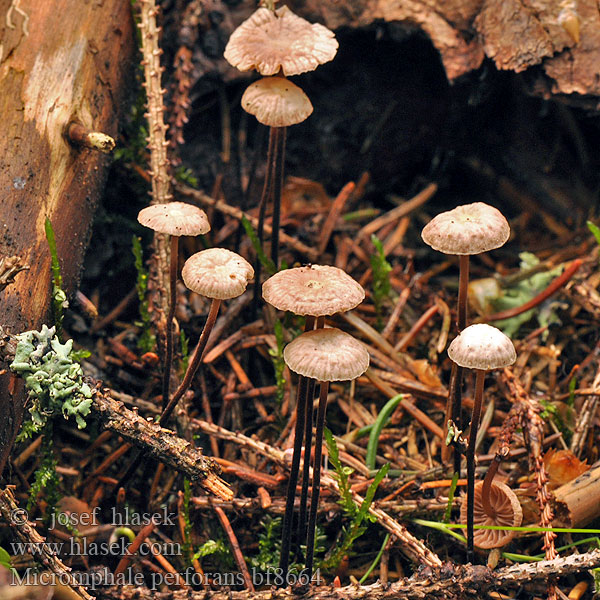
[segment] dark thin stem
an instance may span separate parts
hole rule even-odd
[[[273,187],[273,208],[272,231],[271,258],[277,269],[279,268],[279,242],[280,216],[281,198],[283,186],[286,137],[286,127],[277,128],[277,138],[275,162],[275,175]]]
[[[489,467],[483,482],[482,491],[482,504],[486,514],[494,520],[496,516],[496,512],[490,501],[490,492],[492,483],[501,461],[501,457],[497,455]]]
[[[173,356],[173,323],[176,305],[176,285],[178,261],[178,253],[179,237],[172,235],[170,241],[170,298],[166,329],[166,350],[164,368],[162,394],[162,404],[164,410],[169,400],[169,389]]]
[[[279,566],[283,580],[282,587],[286,587],[287,577],[289,565],[289,557],[291,542],[292,523],[296,486],[297,485],[305,419],[305,413],[307,385],[307,379],[304,377],[300,377],[298,382],[295,433],[292,462],[288,484],[286,502],[282,532],[281,554]]]
[[[261,248],[264,240],[264,224],[267,204],[273,193],[274,169],[274,160],[276,148],[277,135],[276,137],[277,128],[271,127],[269,131],[269,137],[266,166],[265,177],[261,197],[258,208],[258,218],[257,235]],[[261,286],[260,281],[262,265],[257,254],[255,261],[255,283],[252,308],[253,318],[255,318],[259,303]]]
[[[461,255],[459,258],[459,289],[457,313],[457,321],[458,331],[460,334],[467,325],[467,299],[469,276],[469,255]]]
[[[200,364],[205,347],[216,320],[221,302],[221,300],[213,299],[210,307],[208,316],[196,347],[190,361],[182,382],[164,409],[159,419],[159,424],[163,425],[168,419],[179,400],[187,390],[191,384],[194,375]],[[127,488],[143,457],[143,451],[138,452],[123,475],[120,479],[115,489],[122,487]]]
[[[320,390],[315,442],[315,450],[313,472],[313,480],[311,501],[306,546],[306,572],[308,576],[308,581],[310,582],[312,575],[316,529],[316,519],[317,515],[320,490],[320,479],[322,456],[322,446],[327,404],[327,398],[329,386],[329,382],[320,382]]]
[[[452,402],[451,413],[451,417],[456,427],[460,430],[462,430],[462,387],[464,375],[464,368],[456,364],[454,380],[453,381],[451,373],[451,383],[450,390]],[[459,474],[460,478],[461,470],[461,448],[460,444],[456,444],[454,450],[454,472]]]
[[[194,376],[200,364],[208,339],[216,321],[220,306],[222,300],[216,299],[212,299],[211,305],[209,311],[204,327],[190,361],[182,382],[168,402],[159,419],[159,424],[163,425],[170,415],[179,400],[191,385]]]
[[[467,554],[467,561],[472,563],[474,555],[473,539],[474,533],[474,506],[475,450],[477,434],[481,412],[485,377],[485,371],[477,369],[476,372],[476,383],[474,403],[467,452]]]
[[[316,380],[312,379],[308,379],[307,390],[307,397],[305,419],[304,458],[302,474],[302,482],[298,526],[298,541],[306,539],[307,506],[308,496],[310,462],[312,442],[313,404]],[[305,325],[305,332],[312,330],[315,325],[315,317],[307,315]],[[316,321],[316,328],[319,329],[319,322],[318,318]]]

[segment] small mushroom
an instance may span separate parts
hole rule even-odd
[[[159,421],[162,426],[179,400],[190,386],[194,375],[200,364],[205,347],[216,320],[220,305],[222,300],[238,297],[245,292],[247,285],[254,277],[254,271],[252,267],[244,258],[232,251],[222,248],[212,248],[196,253],[186,261],[182,270],[182,278],[186,286],[192,291],[212,299],[208,316],[195,349],[190,359],[184,378],[164,409]]]
[[[183,235],[195,236],[204,234],[211,230],[206,213],[196,206],[180,202],[171,202],[163,204],[155,204],[142,209],[138,215],[138,220],[142,225],[160,233],[170,235],[170,289],[169,312],[167,316],[166,347],[162,394],[164,409],[169,399],[169,389],[173,351],[173,324],[176,302],[176,287],[179,237]]]
[[[241,104],[244,110],[250,114],[254,115],[259,122],[270,127],[285,127],[299,123],[307,119],[313,111],[313,107],[309,99],[300,87],[283,77],[277,76],[263,78],[251,84],[245,91],[241,100]]]
[[[506,484],[494,481],[491,485],[489,499],[492,509],[491,513],[485,510],[482,499],[483,481],[478,481],[474,487],[474,524],[481,526],[503,526],[516,527],[521,525],[523,515],[521,506],[516,495]],[[488,549],[501,547],[509,543],[514,537],[516,532],[511,530],[477,529],[474,533],[474,545],[479,548]],[[460,513],[460,519],[462,523],[467,523],[468,508],[467,503],[463,502]]]
[[[459,256],[459,290],[457,308],[457,323],[459,334],[467,325],[467,299],[469,272],[469,256],[486,252],[501,246],[507,241],[510,234],[509,224],[499,210],[484,203],[478,202],[459,206],[452,210],[441,213],[432,219],[424,228],[421,235],[424,242],[436,250],[446,254]],[[446,412],[446,422],[453,418],[460,429],[461,395],[463,372],[459,366],[453,367],[451,377],[451,383]],[[455,471],[460,473],[460,456],[457,451],[455,455]],[[448,451],[445,446],[442,450],[442,459],[446,461]]]
[[[341,269],[332,266],[318,265],[293,268],[280,271],[264,282],[262,288],[263,298],[277,309],[292,312],[306,317],[305,332],[313,330],[316,321],[316,329],[322,329],[325,316],[354,309],[365,298],[365,292],[361,285]],[[297,414],[294,447],[294,456],[300,455],[303,433],[305,452],[310,455],[312,432],[312,403],[314,394],[315,380],[300,376],[297,389]],[[307,504],[309,476],[309,461],[304,461],[298,525],[298,538],[303,539],[306,535]],[[295,490],[298,474],[293,468],[290,473],[290,489]],[[291,513],[287,518],[291,524]]]
[[[475,370],[476,374],[475,396],[467,452],[467,550],[470,556],[473,551],[473,514],[475,463],[475,446],[482,405],[485,375],[487,371],[510,366],[516,359],[516,353],[513,343],[506,335],[496,328],[486,324],[476,324],[468,327],[458,336],[453,340],[448,349],[448,356],[459,366]]]
[[[320,65],[333,59],[337,51],[338,43],[333,32],[319,24],[312,24],[295,14],[285,5],[274,11],[264,7],[258,9],[232,33],[223,55],[230,64],[243,71],[254,69],[263,75],[295,75],[316,69]],[[259,206],[258,238],[262,244],[264,221],[267,203],[272,199],[273,207],[271,259],[278,268],[279,225],[286,136],[286,127],[304,120],[312,113],[312,105],[302,90],[282,77],[262,79],[251,85],[242,98],[242,108],[270,127],[266,174]],[[256,261],[256,278],[260,279],[260,261]]]
[[[281,71],[287,76],[299,74],[316,69],[319,65],[331,61],[337,52],[338,43],[333,32],[321,24],[312,24],[295,14],[285,5],[274,11],[264,8],[258,9],[232,33],[224,52],[224,56],[229,63],[242,71],[254,69],[263,75],[274,75]]]
[[[284,348],[284,359],[289,369],[305,377],[319,382],[320,388],[315,444],[312,492],[306,542],[306,559],[305,563],[308,580],[311,578],[314,552],[316,521],[320,488],[320,479],[323,436],[329,381],[347,381],[355,379],[364,373],[369,365],[369,353],[364,345],[349,334],[335,328],[326,328],[303,333]],[[287,573],[291,532],[291,509],[288,520],[284,518],[282,552],[280,564],[283,574]],[[293,487],[288,486],[288,494],[286,502],[286,517],[288,505],[293,509],[295,482]],[[299,455],[293,459],[299,463]]]

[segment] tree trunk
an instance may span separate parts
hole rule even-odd
[[[99,152],[72,145],[66,137],[66,126],[75,120],[88,129],[116,136],[118,116],[132,71],[135,40],[129,0],[0,0],[0,111],[3,131],[0,137],[0,258],[17,255],[30,269],[17,274],[13,283],[0,292],[0,321],[14,333],[37,327],[49,320],[50,288],[50,257],[44,231],[45,218],[53,223],[65,291],[75,292],[97,199],[103,188],[110,159]],[[23,392],[8,393],[9,375],[0,377],[0,469],[1,473],[23,416],[24,400]]]

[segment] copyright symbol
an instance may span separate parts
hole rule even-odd
[[[26,523],[28,519],[28,514],[27,510],[21,508],[17,508],[10,511],[10,518],[12,523],[18,525],[22,525]]]

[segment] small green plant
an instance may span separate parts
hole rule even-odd
[[[326,570],[335,569],[340,563],[344,556],[350,552],[354,543],[367,529],[363,522],[375,522],[376,518],[368,512],[370,508],[379,485],[389,470],[389,462],[377,471],[373,481],[368,488],[363,501],[359,507],[354,501],[350,486],[349,477],[354,470],[349,467],[345,467],[341,464],[338,447],[331,431],[326,428],[324,433],[329,455],[329,460],[334,469],[332,475],[338,485],[340,493],[340,498],[339,502],[345,515],[352,520],[343,528],[341,537],[336,546],[322,562],[320,567]]]
[[[278,564],[281,547],[281,537],[282,517],[274,517],[267,515],[260,522],[262,530],[259,534],[258,545],[258,555],[249,559],[250,565],[259,570],[265,572],[273,568]]]
[[[266,255],[261,245],[257,235],[250,221],[244,216],[242,216],[242,225],[255,251],[260,262],[268,274],[272,275],[276,273],[277,269],[273,261],[268,257]]]
[[[184,477],[183,511],[184,529],[183,551],[184,557],[188,566],[192,566],[192,527],[190,515],[190,502],[192,493],[190,480]]]
[[[46,216],[45,223],[45,233],[51,256],[51,265],[53,285],[52,294],[52,304],[53,318],[56,329],[56,334],[59,339],[62,339],[62,327],[64,315],[64,309],[68,307],[68,303],[66,294],[62,288],[62,278],[60,264],[58,258],[54,231],[50,219]]]
[[[382,243],[373,233],[371,240],[375,248],[375,252],[370,258],[373,275],[372,292],[377,318],[377,325],[378,329],[382,329],[382,318],[381,311],[383,303],[386,299],[390,297],[391,291],[390,274],[392,267],[386,258]]]
[[[12,574],[16,575],[17,573],[13,566],[10,554],[2,547],[0,547],[0,566],[1,566],[11,571]]]
[[[587,221],[587,226],[590,231],[594,236],[598,244],[600,245],[600,227],[599,227],[591,221]]]
[[[284,376],[285,364],[283,357],[283,349],[285,345],[283,333],[283,326],[280,320],[276,320],[274,324],[274,330],[276,341],[276,348],[270,348],[268,351],[273,363],[277,388],[276,398],[280,405],[283,401],[284,397],[286,380]]]
[[[142,332],[137,341],[138,348],[143,352],[147,352],[151,351],[155,348],[156,342],[155,336],[151,333],[151,319],[148,308],[149,305],[146,296],[148,288],[148,272],[144,266],[143,261],[143,253],[140,238],[134,235],[132,239],[132,250],[134,257],[137,276],[136,286],[139,303],[139,312],[141,320],[140,324]]]
[[[52,425],[49,424],[45,429],[42,441],[42,458],[39,466],[35,472],[34,476],[34,480],[29,491],[29,496],[26,510],[31,511],[37,500],[39,494],[43,491],[44,499],[47,504],[46,517],[47,520],[56,513],[56,507],[61,497],[59,489],[60,482],[56,468],[58,464],[54,456],[52,436]]]
[[[198,188],[198,180],[193,174],[192,170],[180,164],[175,170],[174,176],[176,180],[189,186],[194,188]]]
[[[181,370],[184,374],[187,370],[189,362],[189,339],[183,330],[181,330],[180,333],[181,357]]]

